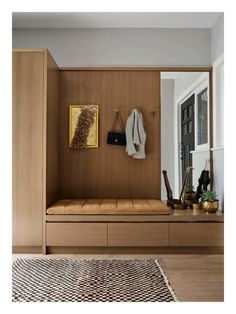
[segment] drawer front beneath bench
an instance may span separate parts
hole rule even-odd
[[[169,228],[168,223],[108,223],[108,245],[111,246],[169,246]]]
[[[107,246],[107,223],[47,223],[46,237],[48,246]]]
[[[170,246],[223,246],[224,238],[224,223],[170,223]]]

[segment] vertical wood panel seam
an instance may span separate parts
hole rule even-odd
[[[108,245],[108,241],[109,243],[108,238],[108,223],[106,223],[107,227],[107,235],[106,233],[107,239],[107,247]]]

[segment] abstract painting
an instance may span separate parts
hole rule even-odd
[[[77,149],[96,148],[98,147],[98,112],[99,110],[98,105],[88,104],[90,105],[70,105],[69,108],[69,147],[73,149]]]

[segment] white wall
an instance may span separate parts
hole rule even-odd
[[[217,194],[217,198],[219,199],[220,203],[220,207],[223,211],[224,207],[224,148],[222,147],[223,148],[214,149],[213,154],[214,175],[214,190],[215,190]]]
[[[222,54],[213,64],[213,127],[214,131],[213,144],[213,156],[214,178],[214,189],[217,194],[217,196],[220,201],[222,209],[224,208],[224,58]]]
[[[186,90],[190,88],[190,86],[194,84],[195,81],[199,79],[199,78],[202,74],[202,72],[181,72],[180,74],[179,72],[175,80],[175,101],[176,101],[181,97]]]
[[[214,137],[213,136],[214,144],[214,148],[219,147],[223,147],[224,145],[224,57],[222,54],[213,64],[213,115]]]
[[[211,63],[211,34],[210,29],[13,29],[13,48],[48,48],[51,53],[59,65],[63,67],[78,66],[84,67],[89,66],[183,66],[209,66]]]
[[[195,188],[196,189],[198,185],[198,180],[201,174],[202,170],[204,170],[206,164],[206,160],[209,160],[210,158],[210,150],[205,150],[203,151],[197,151],[192,153],[192,163],[194,168],[193,173],[193,185]],[[208,162],[206,170],[209,170],[209,164]]]
[[[213,26],[211,30],[211,59],[212,65],[218,57],[224,52],[224,14],[222,13]]]
[[[161,169],[167,171],[168,176],[173,195],[176,193],[175,188],[175,182],[174,159],[174,79],[162,79],[161,82]],[[163,200],[168,198],[167,197],[166,189],[164,184],[163,175],[161,179],[162,180],[161,189],[161,196]]]
[[[211,33],[211,58],[213,66],[213,127],[214,131],[213,148],[213,155],[214,177],[214,189],[221,204],[221,208],[224,209],[224,15],[222,14],[218,19],[215,24],[212,28]]]

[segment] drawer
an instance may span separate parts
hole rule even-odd
[[[108,223],[108,246],[169,246],[169,230],[168,223]]]
[[[170,223],[170,246],[223,246],[224,238],[224,223]]]
[[[107,223],[47,223],[46,236],[46,245],[51,246],[107,246]]]

